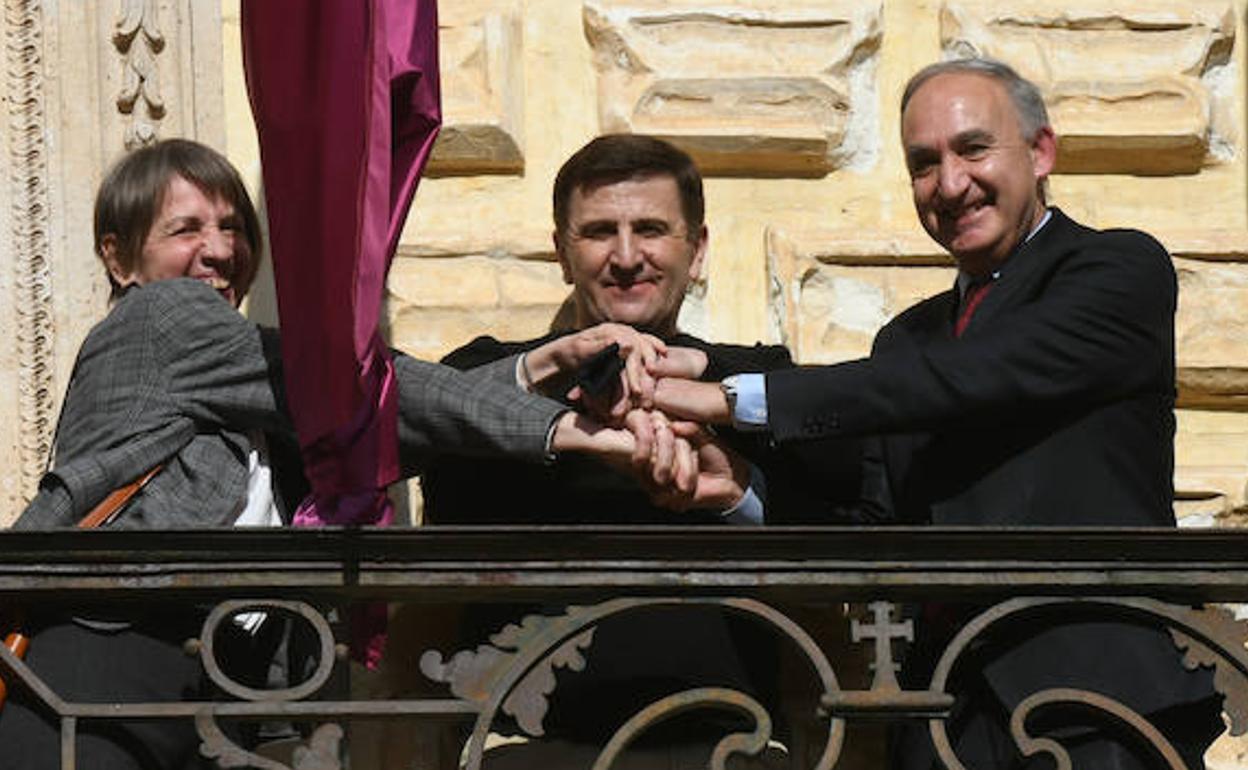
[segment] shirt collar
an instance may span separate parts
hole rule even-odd
[[[1030,241],[1052,218],[1053,210],[1046,207],[1045,211],[1041,219],[1031,230],[1024,239],[1021,245]],[[963,297],[971,284],[976,280],[964,272],[959,269],[956,284],[959,298]],[[992,271],[988,279],[990,281],[994,281],[998,279],[1001,271],[1000,269]]]

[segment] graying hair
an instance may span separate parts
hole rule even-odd
[[[926,82],[939,75],[954,73],[966,73],[977,74],[992,78],[1004,86],[1015,108],[1022,135],[1028,141],[1033,141],[1041,129],[1051,125],[1041,93],[1037,86],[1020,75],[1007,64],[991,58],[962,58],[930,64],[911,77],[906,86],[901,99],[901,110],[903,114],[914,93]]]

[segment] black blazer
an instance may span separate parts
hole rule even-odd
[[[823,368],[774,372],[767,376],[769,421],[777,441],[880,433],[879,452],[869,452],[868,486],[898,521],[915,524],[1013,526],[1173,526],[1174,332],[1177,283],[1170,257],[1152,237],[1134,230],[1096,231],[1077,224],[1055,209],[1049,222],[1007,261],[960,339],[952,336],[958,298],[952,289],[905,310],[878,334],[871,358]],[[1209,677],[1185,672],[1170,638],[1153,628],[1081,621],[1009,644],[985,665],[985,677],[1008,707],[1038,689],[1061,684],[1091,688],[1120,699],[1143,713],[1210,696]]]
[[[776,639],[757,624],[714,607],[635,611],[627,618],[607,618],[597,626],[584,673],[562,675],[545,724],[548,735],[605,741],[622,722],[658,697],[693,686],[721,685],[752,693],[775,715]],[[672,512],[655,506],[634,481],[591,458],[565,457],[551,466],[490,459],[436,458],[422,477],[426,521],[433,524],[723,524],[719,511]],[[855,439],[831,439],[799,447],[776,449],[762,433],[743,434],[728,430],[720,435],[761,469],[767,482],[767,522],[847,522],[859,493],[861,465],[860,443]],[[666,342],[707,352],[709,364],[701,379],[714,382],[732,374],[793,367],[791,357],[785,347],[711,344],[680,333]],[[559,336],[555,334],[522,342],[503,342],[483,336],[443,358],[452,368],[469,369],[532,350]],[[559,611],[555,608],[475,608],[464,621],[465,636],[477,640],[518,619],[520,612]]]
[[[654,505],[631,477],[604,466],[595,458],[568,456],[549,466],[510,461],[446,457],[434,459],[422,478],[426,522],[442,524],[723,524],[719,511],[688,511],[678,515]],[[738,433],[727,428],[720,436],[762,470],[766,483],[767,523],[849,524],[870,516],[858,510],[862,453],[858,439],[840,438],[781,448],[774,447],[764,433]],[[665,340],[669,345],[695,348],[708,353],[708,366],[701,379],[710,382],[743,372],[765,372],[794,366],[787,349],[781,346],[712,344],[684,333]],[[482,336],[447,355],[442,362],[458,369],[467,370],[534,349],[562,335],[554,334],[522,342],[506,342]]]

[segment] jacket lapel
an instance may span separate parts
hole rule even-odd
[[[964,336],[975,334],[977,329],[982,329],[1001,313],[1022,303],[1032,295],[1036,281],[1049,272],[1050,263],[1060,251],[1060,245],[1069,239],[1068,232],[1074,225],[1060,210],[1054,207],[1050,219],[1035,236],[1021,246],[1002,266],[999,277],[993,282],[992,288],[983,299],[964,332]],[[955,320],[960,305],[958,301],[952,314]],[[950,320],[950,330],[954,321]]]

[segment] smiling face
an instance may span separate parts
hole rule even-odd
[[[1045,125],[1031,138],[1024,137],[1016,110],[1004,86],[987,75],[957,72],[937,75],[921,85],[912,96],[902,116],[902,137],[917,215],[926,232],[952,254],[967,274],[984,276],[999,266],[1042,218],[1045,210],[1039,187],[1053,167],[1057,150],[1052,130]]]
[[[616,182],[584,186],[571,192],[567,230],[555,233],[555,243],[566,282],[575,286],[578,326],[584,328],[607,320],[627,324],[663,336],[675,332],[676,319],[689,282],[699,276],[707,245],[706,227],[689,234],[675,178],[667,174],[635,177]]]
[[[245,233],[244,221],[231,204],[223,199],[210,197],[183,177],[174,175],[165,189],[160,207],[143,241],[139,258],[132,268],[126,269],[117,252],[122,245],[115,235],[106,235],[101,242],[102,254],[112,276],[119,286],[142,285],[158,280],[180,277],[197,278],[212,286],[236,307],[248,289],[254,270],[252,251]]]

